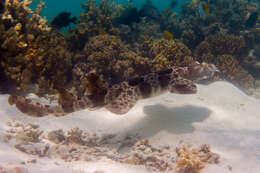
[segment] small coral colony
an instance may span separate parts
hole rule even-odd
[[[223,80],[229,81],[248,94],[253,94],[254,89],[259,88],[260,70],[260,44],[259,1],[233,0],[194,0],[181,4],[176,0],[172,0],[167,8],[160,11],[152,2],[148,0],[138,9],[131,0],[127,5],[119,5],[110,0],[101,0],[100,4],[93,0],[89,0],[82,4],[84,12],[78,16],[71,16],[71,12],[63,12],[48,22],[40,13],[45,6],[41,0],[36,9],[32,10],[29,6],[34,2],[29,0],[0,0],[0,77],[1,81],[0,92],[4,93],[17,94],[10,96],[9,104],[16,104],[17,108],[23,112],[36,116],[50,113],[54,110],[37,103],[31,104],[30,100],[22,97],[25,93],[32,92],[40,96],[59,95],[58,101],[59,105],[56,110],[62,114],[71,112],[76,109],[88,107],[94,109],[105,105],[112,112],[121,114],[127,112],[111,105],[115,103],[133,106],[139,97],[146,98],[156,89],[166,88],[172,93],[194,93],[196,88],[192,82],[201,82],[200,78],[207,79],[207,83],[212,81]],[[181,13],[176,13],[176,7],[181,5]],[[61,31],[65,26],[69,30],[65,33]]]

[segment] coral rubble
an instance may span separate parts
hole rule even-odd
[[[205,163],[215,163],[215,164],[219,163],[219,155],[216,154],[211,152],[210,150],[210,146],[207,144],[203,144],[205,145],[201,145],[200,148],[196,149],[192,149],[186,145],[177,149],[178,156],[177,163],[177,169],[182,171],[186,173],[197,173],[202,169],[205,167]]]
[[[28,173],[28,170],[26,168],[22,167],[9,168],[1,167],[0,165],[0,173]]]
[[[124,137],[118,137],[115,135],[109,134],[101,136],[96,134],[89,133],[76,128],[66,131],[60,129],[52,131],[44,131],[35,125],[29,124],[23,124],[22,122],[12,121],[7,124],[9,129],[6,132],[6,142],[14,141],[14,147],[18,150],[27,154],[42,157],[59,158],[67,162],[76,161],[83,161],[87,162],[92,161],[98,161],[104,159],[121,163],[135,165],[143,166],[150,171],[168,171],[181,170],[185,172],[193,172],[195,173],[207,166],[207,164],[215,164],[219,163],[219,155],[215,153],[211,152],[209,145],[204,144],[197,148],[184,146],[177,147],[177,151],[174,147],[168,146],[162,146],[158,147],[151,145],[148,139],[141,140],[135,135],[128,135]],[[129,151],[123,153],[119,152],[122,147],[128,147]],[[35,131],[44,132],[39,135],[30,135],[35,133]],[[19,136],[19,134],[24,134],[22,140]],[[117,144],[115,147],[115,140]]]

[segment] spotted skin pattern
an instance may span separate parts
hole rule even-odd
[[[218,70],[213,64],[201,63],[195,61],[186,67],[180,67],[174,66],[166,70],[147,74],[141,77],[122,82],[108,87],[105,92],[100,92],[98,96],[92,95],[78,98],[64,89],[60,89],[59,92],[60,96],[58,101],[59,105],[55,106],[44,105],[21,96],[17,96],[13,95],[9,96],[9,105],[15,105],[22,112],[30,116],[37,117],[42,117],[50,114],[57,117],[64,116],[70,113],[84,109],[95,110],[103,107],[115,114],[125,114],[132,108],[133,108],[138,100],[152,97],[168,91],[172,93],[181,94],[193,94],[197,92],[197,88],[194,82],[206,79],[213,77]]]

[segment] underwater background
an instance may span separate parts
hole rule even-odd
[[[69,0],[57,0],[53,1],[49,0],[45,0],[46,6],[49,8],[44,9],[42,13],[44,17],[45,15],[48,20],[49,20],[53,18],[59,14],[60,12],[67,11],[71,12],[73,16],[77,16],[84,11],[83,10],[81,7],[82,2],[86,2],[86,0],[75,0],[72,2]],[[171,3],[170,0],[154,0],[153,3],[157,8],[161,11],[166,8],[169,7],[170,3]],[[140,9],[142,5],[147,1],[145,0],[132,0],[133,4],[139,9]],[[190,1],[188,0],[181,0],[183,1],[179,1],[174,11],[178,12],[179,13],[181,9],[181,5],[184,3]],[[118,4],[125,5],[130,1],[124,0],[115,0],[111,2],[114,2]],[[38,0],[35,0],[34,5],[33,3],[32,8],[36,8],[36,7],[39,2]],[[100,1],[95,1],[98,3],[100,3]]]
[[[0,74],[2,83],[0,91],[7,94],[13,91],[21,92],[25,94],[29,91],[41,96],[53,95],[61,104],[73,106],[69,112],[74,110],[74,100],[66,99],[70,94],[74,94],[76,100],[87,98],[87,104],[80,107],[88,107],[90,103],[95,107],[102,107],[107,105],[110,88],[125,81],[143,88],[145,76],[151,73],[157,73],[165,75],[160,83],[164,89],[171,83],[168,79],[167,73],[162,71],[173,68],[189,69],[179,74],[184,78],[189,80],[171,91],[182,93],[195,92],[195,87],[192,91],[193,82],[204,83],[211,83],[215,81],[227,81],[233,84],[249,95],[259,98],[260,78],[260,27],[259,2],[250,0],[203,0],[181,1],[176,0],[164,1],[118,1],[106,0],[72,1],[51,1],[8,0],[1,1],[0,12],[1,16],[0,27],[0,42],[1,46],[0,65]],[[150,97],[153,92],[143,93],[142,97]],[[12,97],[10,103],[15,105],[16,97]],[[27,108],[18,108],[25,112]],[[147,90],[142,88],[140,92]],[[151,89],[147,91],[155,91]]]
[[[171,173],[220,173],[259,173],[260,164],[260,118],[259,114],[260,100],[260,0],[254,0],[99,0],[0,0],[0,172],[39,173],[53,172],[75,173],[113,173],[117,172],[134,173],[158,172]]]
[[[173,66],[190,68],[194,62],[211,64],[215,66],[218,72],[208,82],[223,80],[229,81],[249,95],[258,95],[260,72],[259,44],[260,45],[259,1],[246,0],[203,0],[181,1],[176,0],[164,1],[153,1],[149,0],[137,1],[119,1],[105,0],[97,1],[93,0],[85,1],[51,1],[7,0],[1,2],[0,11],[1,17],[0,28],[1,38],[0,74],[2,82],[1,91],[9,93],[10,88],[26,92],[34,87],[34,93],[40,95],[61,93],[61,89],[75,89],[75,94],[80,98],[84,96],[106,91],[108,86],[140,77],[147,74],[161,71]],[[96,78],[92,79],[89,74],[95,71]]]

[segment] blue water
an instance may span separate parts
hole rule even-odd
[[[46,17],[49,20],[53,19],[55,17],[61,12],[65,11],[73,13],[72,14],[72,16],[77,16],[84,11],[83,10],[81,7],[81,5],[83,2],[87,2],[87,0],[43,0],[43,2],[45,2],[47,8],[46,8],[42,11],[42,15]],[[161,11],[166,8],[169,7],[170,1],[171,0],[152,0],[153,4]],[[179,13],[181,9],[181,5],[184,3],[190,1],[188,0],[179,0],[178,5],[174,10],[175,12]],[[147,1],[145,0],[134,0],[133,2],[136,7],[140,9],[142,5]],[[112,0],[118,4],[122,4],[124,5],[128,3],[128,0]],[[36,0],[32,6],[32,8],[35,8],[39,2],[39,0]],[[99,1],[101,0],[97,0],[97,3],[101,2]]]

